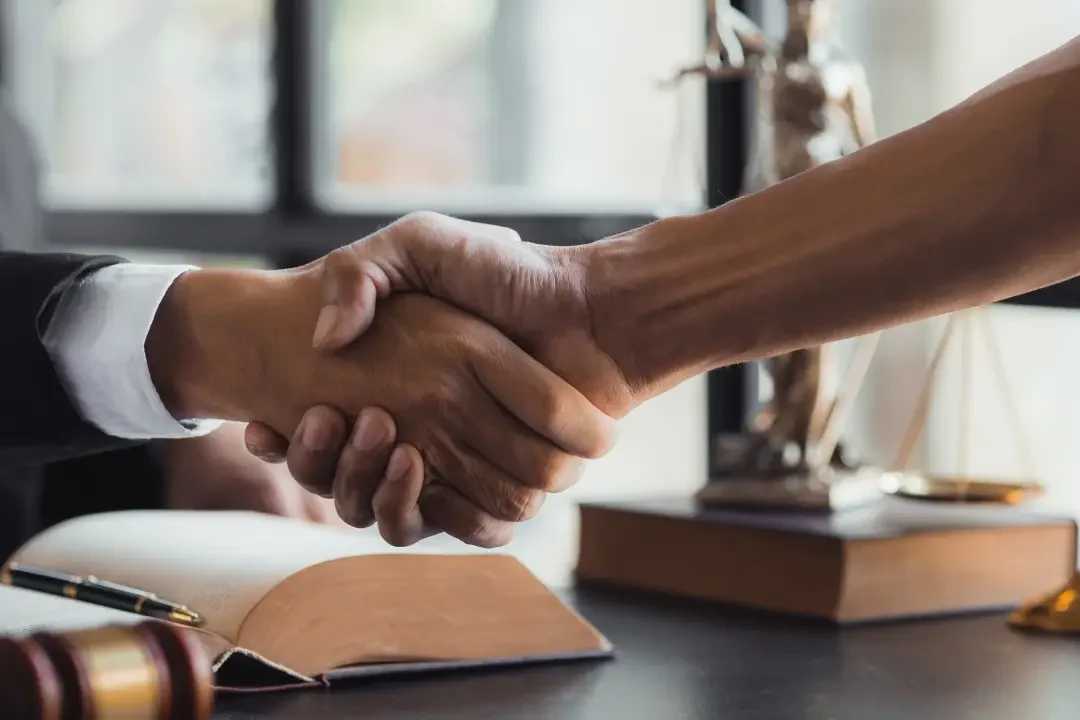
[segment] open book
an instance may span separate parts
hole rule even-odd
[[[340,678],[482,665],[607,656],[612,652],[608,641],[512,557],[457,545],[452,555],[435,550],[401,550],[386,545],[376,535],[342,530],[255,513],[134,511],[87,516],[55,526],[28,542],[12,559],[17,562],[137,587],[195,610],[204,618],[201,628],[193,629],[214,661],[217,685],[223,689],[256,689],[333,681]],[[0,585],[0,634],[18,634],[42,629],[62,631],[107,624],[144,622],[147,618],[60,597]]]

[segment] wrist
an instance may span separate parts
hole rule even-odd
[[[592,324],[598,345],[612,358],[642,401],[667,390],[695,375],[742,354],[749,339],[741,335],[736,302],[727,303],[718,295],[709,303],[709,317],[702,316],[699,297],[704,259],[701,249],[710,248],[711,257],[724,249],[714,224],[718,219],[714,214],[701,215],[666,218],[581,248]],[[724,332],[705,339],[710,327],[724,327]]]
[[[260,377],[264,374],[269,350],[260,330],[265,327],[265,318],[278,316],[274,304],[280,304],[280,284],[294,281],[288,274],[238,270],[194,270],[177,277],[161,302],[146,340],[146,354],[151,377],[166,408],[178,420],[201,418],[244,421],[250,419],[259,397]]]

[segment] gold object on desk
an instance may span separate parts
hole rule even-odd
[[[190,632],[165,623],[147,621],[134,626],[111,626],[61,633],[39,633],[27,636],[0,637],[0,717],[9,720],[210,720],[214,701],[210,660]]]
[[[1036,480],[1034,457],[1020,423],[1020,413],[1008,380],[999,346],[994,336],[986,307],[982,307],[950,315],[933,356],[911,420],[894,464],[894,471],[883,477],[884,489],[888,493],[909,499],[939,502],[1019,504],[1044,496],[1044,486]],[[1006,415],[1012,426],[1012,434],[1019,460],[1026,478],[1013,480],[977,478],[968,473],[969,425],[973,413],[970,405],[972,397],[974,335],[977,329],[981,329],[986,353],[998,384]],[[925,428],[933,389],[945,357],[953,341],[959,335],[961,339],[961,378],[957,443],[957,471],[954,477],[909,472],[914,449]]]
[[[936,502],[953,502],[977,504],[1019,505],[1044,496],[1044,487],[1037,482],[1001,481],[966,477],[962,478],[940,478],[919,473],[886,473],[881,479],[882,487],[887,494],[913,500]]]
[[[111,626],[69,634],[68,641],[80,656],[87,676],[90,702],[101,717],[153,717],[168,699],[168,687],[164,687],[150,647],[142,642],[138,633],[130,628]]]
[[[1025,604],[1013,611],[1009,618],[1009,625],[1021,629],[1037,630],[1055,633],[1080,633],[1080,572],[1076,572],[1065,586],[1053,593]]]

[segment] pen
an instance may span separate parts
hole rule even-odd
[[[93,576],[81,577],[51,570],[15,563],[11,563],[0,571],[0,583],[26,589],[65,597],[190,626],[199,626],[202,620],[199,614],[182,605],[158,598],[155,594],[98,579]]]

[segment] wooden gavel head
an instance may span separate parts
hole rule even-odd
[[[0,716],[8,720],[209,720],[214,706],[211,663],[193,634],[165,623],[150,621],[131,626],[112,626],[67,633],[40,633],[25,637],[0,639]]]

